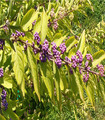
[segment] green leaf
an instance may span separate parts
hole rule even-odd
[[[42,20],[38,19],[33,29],[33,34],[34,36],[35,32],[38,32],[38,34],[41,30],[41,21]]]
[[[44,8],[43,11],[41,18],[41,41],[43,42],[45,39],[47,34],[48,28],[48,18],[47,13],[46,15]]]
[[[78,50],[82,53],[85,47],[85,29],[81,35],[77,48],[77,50]]]
[[[28,60],[30,67],[33,81],[35,91],[40,101],[40,92],[39,85],[38,72],[37,60],[35,58],[33,53],[29,47],[28,46],[27,52],[28,56]]]
[[[61,99],[61,95],[60,82],[60,77],[59,72],[57,66],[56,67],[56,73],[54,75],[55,77],[54,78],[56,90],[57,100],[59,109],[62,110],[61,102],[62,100]]]
[[[13,87],[12,86],[13,82],[12,84],[13,80],[12,79],[8,74],[4,73],[3,82],[1,85],[4,86],[4,87],[9,89]]]
[[[66,45],[67,49],[66,51],[68,54],[68,52],[71,48],[72,46],[78,43],[78,42],[73,35],[72,37],[71,37],[67,40],[66,41]]]
[[[8,108],[5,112],[9,115],[12,120],[20,120],[18,116],[17,117],[17,113],[16,115],[12,110],[12,108],[11,110],[8,106]]]
[[[93,63],[92,64],[94,68],[97,64],[98,64],[103,60],[105,59],[105,54],[104,50],[101,50],[93,54]]]
[[[59,69],[60,81],[60,89],[62,90],[66,90],[68,87],[68,85],[65,73],[64,72],[62,69]]]
[[[73,72],[74,76],[75,76],[75,80],[77,85],[80,97],[84,102],[84,96],[83,85],[83,81],[79,72],[80,71],[75,71],[77,72]]]
[[[49,94],[50,98],[53,99],[54,97],[54,91],[53,80],[52,71],[49,63],[48,62],[46,63],[42,63],[40,64],[40,68],[42,76],[42,78],[45,84]]]
[[[13,52],[12,57],[12,58],[14,62],[13,70],[14,70],[16,80],[19,86],[21,84],[24,78],[24,55],[21,47],[19,46],[15,46],[16,52]]]
[[[56,39],[55,38],[54,43],[56,43],[57,47],[61,44],[64,39],[66,39],[66,35],[58,39]]]
[[[72,56],[76,54],[76,47],[75,47],[71,49],[68,54],[68,58],[71,59]]]
[[[6,120],[1,114],[0,115],[0,120]]]
[[[24,31],[27,31],[30,26],[32,26],[32,22],[37,19],[38,15],[38,12],[34,12],[36,11],[34,9],[30,9],[25,15],[22,20],[21,25],[22,26]]]

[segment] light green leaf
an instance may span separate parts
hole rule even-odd
[[[15,46],[16,52],[13,52],[12,59],[14,62],[13,70],[14,70],[16,80],[19,86],[21,84],[24,78],[24,56],[21,46]]]
[[[59,69],[60,81],[60,89],[62,90],[66,90],[68,87],[67,78],[66,80],[66,75],[65,75],[63,70],[61,69]]]
[[[66,35],[58,39],[56,39],[55,38],[54,43],[56,43],[57,47],[62,43],[65,38],[66,40]]]
[[[78,42],[73,35],[72,37],[71,37],[67,40],[66,41],[66,45],[67,49],[66,51],[68,54],[68,52],[71,48],[72,46],[78,43]]]
[[[34,36],[35,32],[39,32],[38,33],[41,31],[41,20],[39,18],[35,25],[33,29],[33,34]]]
[[[55,82],[56,92],[58,105],[59,109],[62,110],[61,102],[62,100],[61,99],[61,95],[60,82],[60,77],[59,72],[57,66],[56,67],[56,71],[54,80]]]
[[[54,97],[54,91],[53,80],[52,71],[50,66],[48,62],[46,63],[43,64],[43,63],[40,64],[40,68],[42,76],[42,78],[45,84],[49,94],[49,95],[52,100]]]
[[[35,91],[40,101],[40,94],[39,85],[38,72],[37,61],[34,56],[33,53],[29,47],[27,50],[28,57],[28,61],[30,66],[33,82]]]
[[[44,8],[43,11],[41,18],[41,41],[43,42],[45,39],[47,34],[48,28],[48,18],[47,13],[46,15]]]
[[[81,35],[77,48],[77,50],[78,50],[82,53],[85,47],[85,29]]]
[[[68,58],[71,59],[72,56],[76,54],[76,47],[75,47],[71,49],[68,54]]]
[[[10,89],[8,88],[12,88],[12,86],[13,82],[12,84],[13,80],[12,79],[8,74],[4,73],[3,82],[1,85],[4,86],[4,87]]]
[[[36,11],[34,9],[30,9],[25,15],[22,20],[21,25],[22,26],[24,31],[27,31],[30,26],[32,26],[32,22],[37,19],[38,15],[38,12],[34,12]]]
[[[103,60],[105,59],[105,54],[104,50],[101,50],[93,54],[93,63],[92,64],[94,68],[97,64],[98,64]]]

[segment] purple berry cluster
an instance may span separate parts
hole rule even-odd
[[[49,60],[53,57],[47,53],[51,53],[51,51],[49,49],[49,44],[47,40],[45,39],[42,45],[42,52],[40,54],[40,58],[41,62],[46,62],[47,58]]]
[[[79,63],[79,67],[80,66],[82,65],[83,57],[81,52],[79,51],[78,51],[75,53],[77,54],[71,57],[72,65],[73,68],[76,68]]]
[[[3,68],[0,68],[0,78],[3,77]]]
[[[2,99],[2,105],[5,109],[3,110],[7,110],[8,106],[8,104],[6,100],[6,98],[7,94],[5,90],[3,88],[1,97]]]
[[[16,39],[21,36],[24,37],[25,35],[25,33],[21,32],[20,32],[16,30],[15,32],[17,33],[12,33],[12,35],[10,35]]]
[[[37,44],[38,46],[41,40],[37,31],[34,35],[34,40],[38,41],[37,42]]]
[[[55,43],[53,42],[51,43],[52,47],[53,55],[55,58],[55,62],[59,69],[62,65],[62,61],[60,57],[60,53],[57,49],[57,47]]]
[[[91,54],[86,54],[86,55],[87,60],[91,61],[89,60],[93,61],[93,58]]]
[[[105,69],[104,71],[104,66],[102,65],[97,65],[98,71],[99,69],[99,73],[102,77],[104,75]]]
[[[85,72],[87,73],[83,75],[83,81],[86,82],[88,81],[89,77],[89,72]]]
[[[54,23],[53,27],[55,31],[57,30],[58,26],[57,19],[54,19],[53,22]]]
[[[0,50],[3,50],[3,45],[5,44],[4,40],[0,39]]]
[[[59,47],[61,51],[61,55],[62,53],[63,55],[66,50],[66,46],[65,43],[62,43],[62,45],[61,43]]]

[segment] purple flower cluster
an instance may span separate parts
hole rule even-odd
[[[11,36],[15,38],[15,39],[21,36],[24,37],[25,35],[25,33],[21,32],[20,32],[16,30],[15,32],[17,33],[12,33],[12,35]]]
[[[7,94],[5,90],[3,89],[1,97],[2,99],[2,105],[5,109],[3,110],[7,110],[8,106],[8,102],[7,104],[6,98]]]
[[[66,47],[65,43],[61,43],[59,47],[61,51],[61,54],[64,54],[65,50],[66,52]]]
[[[37,40],[37,44],[38,46],[41,40],[37,31],[34,35],[34,40]]]
[[[93,61],[93,58],[91,54],[86,54],[86,55],[87,60],[91,61],[89,60]]]
[[[87,73],[83,75],[83,81],[86,82],[88,81],[89,77],[89,72],[85,72]]]
[[[59,69],[61,67],[62,63],[62,61],[60,57],[60,53],[57,49],[57,47],[55,43],[53,42],[51,43],[52,47],[53,55],[55,58],[55,62]]]
[[[3,77],[3,68],[0,68],[0,78]]]
[[[5,44],[4,40],[0,39],[0,50],[3,50],[3,45]]]
[[[104,68],[104,66],[102,65],[97,65],[97,67],[101,76],[103,76],[105,71]]]

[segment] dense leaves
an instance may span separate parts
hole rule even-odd
[[[85,23],[83,23],[82,18],[84,16],[88,18],[90,14],[93,10],[92,4],[90,0],[83,1],[73,0],[56,0],[52,1],[35,0],[24,1],[13,0],[7,1],[1,0],[0,5],[1,9],[0,10],[0,89],[1,96],[0,100],[1,102],[0,119],[3,120],[8,119],[12,120],[27,119],[43,119],[47,113],[47,109],[53,105],[55,106],[57,104],[58,109],[62,112],[64,104],[70,111],[72,109],[76,120],[78,117],[77,109],[81,106],[82,110],[78,113],[81,114],[85,117],[89,116],[86,113],[87,108],[93,108],[95,111],[95,106],[96,100],[101,98],[105,102],[105,80],[104,82],[105,72],[104,65],[101,64],[105,58],[105,52],[102,48],[105,38],[105,24],[104,19],[96,26],[92,29],[88,29],[84,27]],[[91,12],[88,13],[89,9]]]

